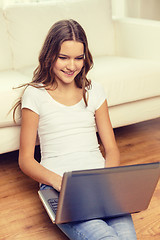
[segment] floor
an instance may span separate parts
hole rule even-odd
[[[23,174],[18,167],[18,152],[13,152],[0,155],[0,179],[1,183],[0,188],[0,240],[43,240],[41,239],[49,240],[67,240],[68,238],[64,236],[56,226],[52,224],[39,199],[37,194],[38,188],[38,184],[34,181]],[[153,120],[144,122],[128,126],[115,129],[115,135],[121,154],[121,165],[137,164],[160,161],[160,118]],[[160,240],[160,180],[159,182],[148,209],[140,213],[133,214],[133,218],[138,240]],[[38,154],[35,155],[39,158]]]

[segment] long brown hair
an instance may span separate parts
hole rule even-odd
[[[74,20],[70,19],[71,20],[62,20],[55,23],[50,29],[47,35],[39,55],[39,63],[38,67],[34,70],[32,82],[28,83],[22,86],[26,86],[30,85],[36,87],[52,87],[56,83],[54,71],[53,72],[54,64],[58,57],[62,43],[66,41],[72,40],[77,41],[83,43],[84,47],[84,65],[81,70],[79,74],[75,78],[75,82],[78,88],[83,88],[83,98],[87,107],[86,88],[89,89],[92,83],[87,79],[86,75],[93,65],[93,61],[92,56],[89,50],[88,45],[87,38],[84,30],[79,23]],[[15,105],[13,114],[15,117],[15,112],[17,107],[21,104],[21,100]]]

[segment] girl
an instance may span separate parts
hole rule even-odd
[[[115,140],[108,113],[107,103],[105,99],[105,95],[102,88],[98,83],[89,81],[86,76],[93,64],[92,56],[88,48],[87,38],[83,29],[75,20],[63,20],[54,24],[50,30],[47,36],[39,56],[39,65],[34,73],[33,80],[26,88],[21,102],[22,114],[20,143],[19,160],[19,164],[22,171],[35,180],[41,183],[41,189],[50,188],[54,188],[59,191],[61,190],[62,174],[67,171],[106,167],[110,167],[119,165],[119,152]],[[122,239],[135,240],[136,236],[131,216],[126,216],[109,219],[97,219],[75,223],[61,224],[57,226],[72,240],[88,239],[92,240],[105,239]],[[34,151],[37,133],[37,129],[39,135],[41,151],[41,164],[34,159]],[[105,159],[101,154],[97,140],[96,129],[97,128],[105,150]]]

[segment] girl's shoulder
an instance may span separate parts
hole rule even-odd
[[[32,85],[27,85],[24,91],[24,94],[27,95],[36,95],[40,94],[41,91],[42,93],[42,89],[44,92],[44,88],[40,85],[34,85],[36,86]]]
[[[89,95],[89,99],[88,103],[90,107],[91,106],[95,109],[93,110],[97,110],[102,104],[106,99],[106,94],[104,90],[102,85],[99,82],[91,81],[91,87],[88,91]]]
[[[38,86],[38,85],[36,86],[28,85],[24,90],[22,97],[22,102],[30,101],[39,103],[43,100],[45,95],[44,94],[44,89],[46,89]]]
[[[36,86],[28,85],[25,89],[22,97],[21,104],[21,108],[27,108],[31,110],[39,115],[40,113],[42,103],[44,98],[43,99],[43,95],[44,95],[42,91],[44,91],[44,88],[41,88]]]
[[[95,81],[91,81],[91,86],[89,90],[88,89],[89,93],[95,94],[99,94],[97,93],[103,92],[104,94],[104,89],[101,83]]]

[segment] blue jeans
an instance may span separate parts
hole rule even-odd
[[[136,240],[136,234],[133,223],[132,218],[130,214],[119,217],[110,218],[104,219],[96,219],[78,222],[67,223],[63,224],[59,224],[57,225],[64,233],[69,239],[74,240],[126,240]],[[41,188],[42,189],[52,188],[53,187],[49,186],[43,184],[42,183]]]

